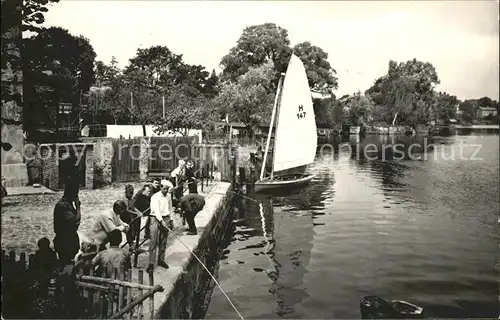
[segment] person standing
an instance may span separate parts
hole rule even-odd
[[[151,210],[151,223],[150,227],[151,233],[151,239],[149,251],[149,265],[146,272],[153,272],[154,269],[155,259],[158,265],[167,269],[169,268],[168,264],[164,261],[168,235],[169,231],[173,228],[172,214],[173,210],[172,205],[172,198],[170,193],[173,187],[172,183],[167,180],[162,180],[160,192],[154,194],[151,198],[151,202],[150,206]],[[157,255],[156,248],[158,251],[158,258]]]
[[[78,195],[79,191],[79,187],[77,183],[74,179],[68,179],[65,188],[63,196],[60,201],[56,204],[53,215],[55,237],[53,241],[55,250],[58,255],[61,269],[74,263],[74,259],[80,248],[80,243],[77,231],[79,227],[81,219],[81,214],[80,201]]]
[[[140,220],[136,217],[142,216],[142,212],[139,211],[135,206],[134,189],[132,185],[128,184],[125,188],[125,197],[124,201],[126,205],[126,209],[125,213],[121,216],[122,220],[130,226],[130,230],[126,234],[128,243],[132,248],[136,235],[140,230]]]
[[[188,228],[185,230],[187,235],[197,235],[197,230],[194,218],[197,214],[199,212],[203,209],[205,205],[205,201],[204,197],[198,194],[189,194],[182,197],[179,201],[179,207],[181,214],[188,224]]]
[[[171,177],[174,181],[174,185],[176,188],[173,194],[176,199],[180,199],[182,197],[183,193],[183,186],[182,186],[185,179],[185,168],[186,162],[184,159],[180,159],[179,162],[178,167],[174,169],[171,173]]]
[[[152,195],[160,191],[161,187],[160,182],[161,181],[160,178],[154,178],[152,184],[152,189],[151,193]]]
[[[192,194],[197,194],[197,183],[196,178],[194,173],[194,169],[195,165],[193,160],[189,159],[186,163],[185,169],[184,182],[187,182],[188,186],[189,193]]]
[[[61,271],[58,285],[62,291],[63,303],[62,314],[67,318],[74,318],[76,314],[74,304],[76,300],[77,290],[74,279],[75,275],[74,270],[74,259],[80,248],[79,236],[77,232],[81,220],[80,201],[78,196],[79,190],[79,186],[76,179],[68,178],[62,199],[56,204],[53,215],[54,219],[54,227],[55,237],[53,241],[55,250],[58,255],[60,268]]]
[[[145,233],[144,234],[144,239],[150,239],[150,207],[152,188],[148,183],[134,196],[134,202],[135,206],[142,214],[142,216],[146,218],[146,223],[144,229]],[[139,231],[140,233],[140,228]]]

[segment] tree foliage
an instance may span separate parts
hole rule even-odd
[[[267,123],[271,116],[275,94],[270,91],[274,72],[274,68],[271,62],[269,62],[256,67],[251,67],[244,75],[240,76],[236,83],[226,82],[221,89],[220,93],[216,99],[216,104],[219,108],[220,112],[230,114],[230,121],[240,121],[245,124],[249,129],[263,123]]]
[[[313,92],[318,92],[324,94],[333,94],[332,90],[337,89],[338,87],[338,79],[334,76],[336,72],[331,66],[327,59],[328,59],[328,53],[324,52],[320,47],[312,45],[310,42],[302,42],[293,47],[293,53],[299,57],[304,64],[306,71],[310,87]]]
[[[337,79],[334,75],[335,71],[330,65],[328,61],[328,54],[318,47],[308,42],[301,43],[292,48],[288,36],[288,31],[280,27],[273,23],[267,23],[263,24],[251,26],[244,29],[235,47],[231,48],[229,53],[222,58],[221,63],[223,71],[221,76],[223,81],[227,81],[234,83],[252,68],[271,62],[274,68],[274,73],[269,91],[275,91],[281,73],[285,72],[292,52],[293,52],[301,59],[305,66],[307,73],[310,87],[314,91],[325,93],[330,93],[337,88]]]
[[[397,119],[398,123],[414,125],[418,123],[425,123],[431,120],[434,110],[436,101],[434,91],[435,85],[439,84],[439,79],[436,71],[433,65],[428,62],[422,62],[415,59],[405,62],[398,63],[391,60],[389,63],[388,73],[384,76],[376,80],[373,86],[366,91],[366,94],[370,96],[377,106],[377,111],[383,113],[377,115],[377,117],[395,125]]]
[[[437,94],[436,113],[437,118],[446,121],[457,118],[456,117],[457,106],[459,102],[456,96],[451,95],[445,92],[440,92]]]
[[[100,121],[111,122],[118,124],[142,124],[145,135],[145,125],[155,124],[159,126],[159,132],[174,131],[183,132],[183,128],[197,128],[204,127],[211,115],[211,108],[210,99],[216,95],[218,90],[218,78],[214,70],[211,74],[201,66],[186,64],[182,59],[182,55],[177,55],[164,46],[155,46],[145,49],[138,49],[136,54],[124,69],[120,71],[114,59],[108,66],[102,62],[95,63],[96,80],[94,92],[95,104],[88,112],[101,113]],[[165,103],[165,117],[163,117],[163,99]]]
[[[14,0],[2,0],[1,5],[1,28],[2,32],[1,47],[1,65],[2,73],[6,70],[14,71],[14,78],[17,77],[16,72],[22,70],[21,49],[22,51],[22,32],[25,31],[37,32],[43,29],[39,26],[45,21],[44,13],[48,11],[48,6],[52,3],[58,2],[60,0],[26,0],[22,1]],[[19,107],[22,103],[22,95],[15,86],[3,83],[1,92],[2,100],[2,104],[13,103]]]
[[[345,114],[345,118],[350,125],[361,126],[365,126],[372,120],[372,116],[374,108],[374,103],[370,97],[361,94],[361,91],[354,94],[344,97],[341,101],[341,105],[343,106]]]
[[[25,118],[25,126],[28,132],[37,127],[37,124],[44,123],[57,128],[57,110],[60,102],[71,103],[75,106],[79,106],[82,93],[87,92],[94,81],[94,62],[96,54],[88,39],[81,36],[73,36],[67,30],[57,27],[53,27],[41,30],[37,35],[25,39],[22,57],[23,67],[24,112],[32,116]]]

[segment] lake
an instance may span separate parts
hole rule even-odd
[[[309,170],[317,175],[310,185],[296,194],[285,197],[265,198],[247,194],[254,200],[242,199],[244,208],[238,212],[231,241],[220,263],[218,277],[223,288],[245,318],[360,318],[359,301],[365,295],[376,295],[386,299],[400,299],[419,305],[433,316],[442,318],[499,317],[499,290],[498,281],[500,232],[499,221],[499,134],[467,132],[451,136],[434,138],[373,136],[362,138],[352,136],[346,141],[333,141],[319,149],[316,161]],[[213,292],[206,318],[239,318],[217,286]],[[399,148],[382,150],[383,146],[399,144]]]

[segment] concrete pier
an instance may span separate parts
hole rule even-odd
[[[169,235],[165,261],[169,264],[170,268],[155,267],[154,276],[155,285],[160,285],[164,288],[164,292],[156,293],[154,297],[154,310],[155,318],[160,319],[199,318],[204,316],[214,285],[213,281],[201,264],[192,255],[185,245],[198,256],[200,260],[204,262],[212,273],[215,271],[220,243],[232,221],[232,199],[231,184],[224,182],[215,182],[207,187],[201,194],[205,196],[206,204],[203,210],[196,215],[195,220],[198,230],[198,235],[185,235],[179,232],[174,232],[179,236],[180,240],[173,235]],[[146,268],[149,253],[140,254],[138,268]],[[144,309],[144,315],[149,314],[149,305],[145,302]],[[173,230],[178,229],[179,223],[173,219],[177,227]]]

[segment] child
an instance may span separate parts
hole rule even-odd
[[[128,250],[120,248],[120,245],[122,241],[122,234],[120,230],[116,229],[111,231],[109,235],[110,246],[109,248],[99,252],[92,261],[92,267],[98,266],[101,271],[106,268],[108,268],[109,263],[115,268],[119,268],[122,264],[126,270],[131,268],[130,256]]]
[[[35,254],[32,265],[31,266],[32,270],[41,276],[50,276],[57,267],[57,263],[58,261],[57,256],[54,250],[50,246],[50,240],[44,236],[43,238],[39,239],[38,244],[38,249]]]

